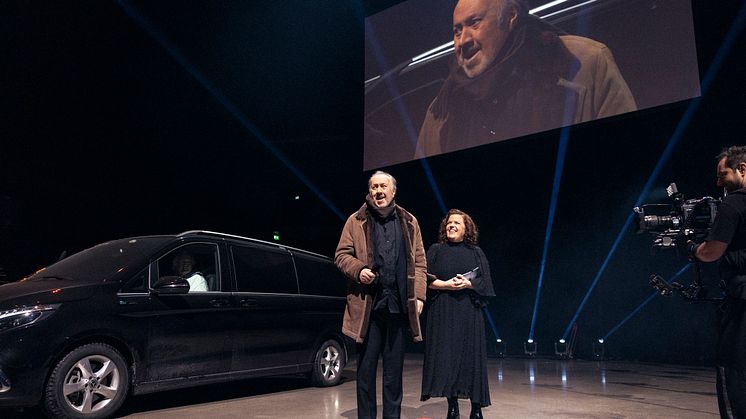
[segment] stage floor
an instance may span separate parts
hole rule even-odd
[[[694,418],[718,417],[714,369],[673,365],[570,360],[506,358],[489,360],[490,391],[493,405],[483,410],[485,418]],[[344,373],[342,385],[330,388],[310,388],[304,378],[291,376],[249,380],[134,397],[130,397],[120,412],[120,417],[135,418],[328,418],[357,418],[354,361]],[[444,418],[448,404],[441,398],[420,402],[422,355],[408,354],[405,362],[402,418]],[[468,417],[470,404],[464,400],[461,404],[462,418]],[[28,411],[13,417],[30,417],[34,412]],[[380,374],[379,370],[379,418],[380,414]]]

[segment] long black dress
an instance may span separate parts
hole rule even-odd
[[[484,407],[491,404],[490,400],[486,359],[486,340],[483,314],[481,308],[485,305],[484,297],[495,296],[488,263],[481,249],[464,244],[447,242],[442,244],[435,244],[429,248],[427,254],[428,272],[445,281],[459,274],[463,274],[479,266],[478,277],[472,280],[472,289],[453,291],[435,291],[429,299],[430,303],[427,315],[425,356],[422,387],[421,400],[425,401],[431,397],[455,397],[468,399]]]

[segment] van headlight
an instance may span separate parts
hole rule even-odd
[[[40,305],[21,307],[9,310],[0,311],[0,333],[12,329],[32,324],[47,316],[58,307],[58,304],[50,305],[40,304]]]

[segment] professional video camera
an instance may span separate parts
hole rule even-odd
[[[679,192],[675,183],[671,183],[666,189],[671,202],[670,204],[645,204],[641,207],[633,208],[636,218],[636,229],[638,233],[649,232],[655,235],[652,245],[653,249],[686,249],[689,241],[699,243],[705,238],[711,227],[716,215],[720,200],[708,196],[699,198],[685,200],[683,194]],[[676,291],[685,299],[693,302],[708,301],[717,301],[721,299],[708,297],[701,283],[701,273],[699,263],[694,259],[695,279],[691,285],[683,285],[677,282],[669,282],[659,275],[653,274],[650,278],[650,284],[663,296],[670,296]]]
[[[677,190],[676,183],[671,183],[666,189],[672,204],[645,204],[641,207],[632,208],[637,217],[637,233],[646,231],[655,234],[653,248],[673,248],[678,247],[683,248],[688,241],[701,242],[707,234],[715,218],[720,200],[708,196],[699,198],[685,200],[683,194]]]

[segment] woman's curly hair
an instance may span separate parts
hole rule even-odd
[[[465,229],[464,236],[464,243],[470,246],[476,246],[478,239],[478,230],[476,225],[468,214],[458,209],[450,209],[445,217],[441,222],[440,226],[438,239],[439,243],[445,243],[448,241],[446,231],[447,222],[451,215],[459,215],[463,216]]]

